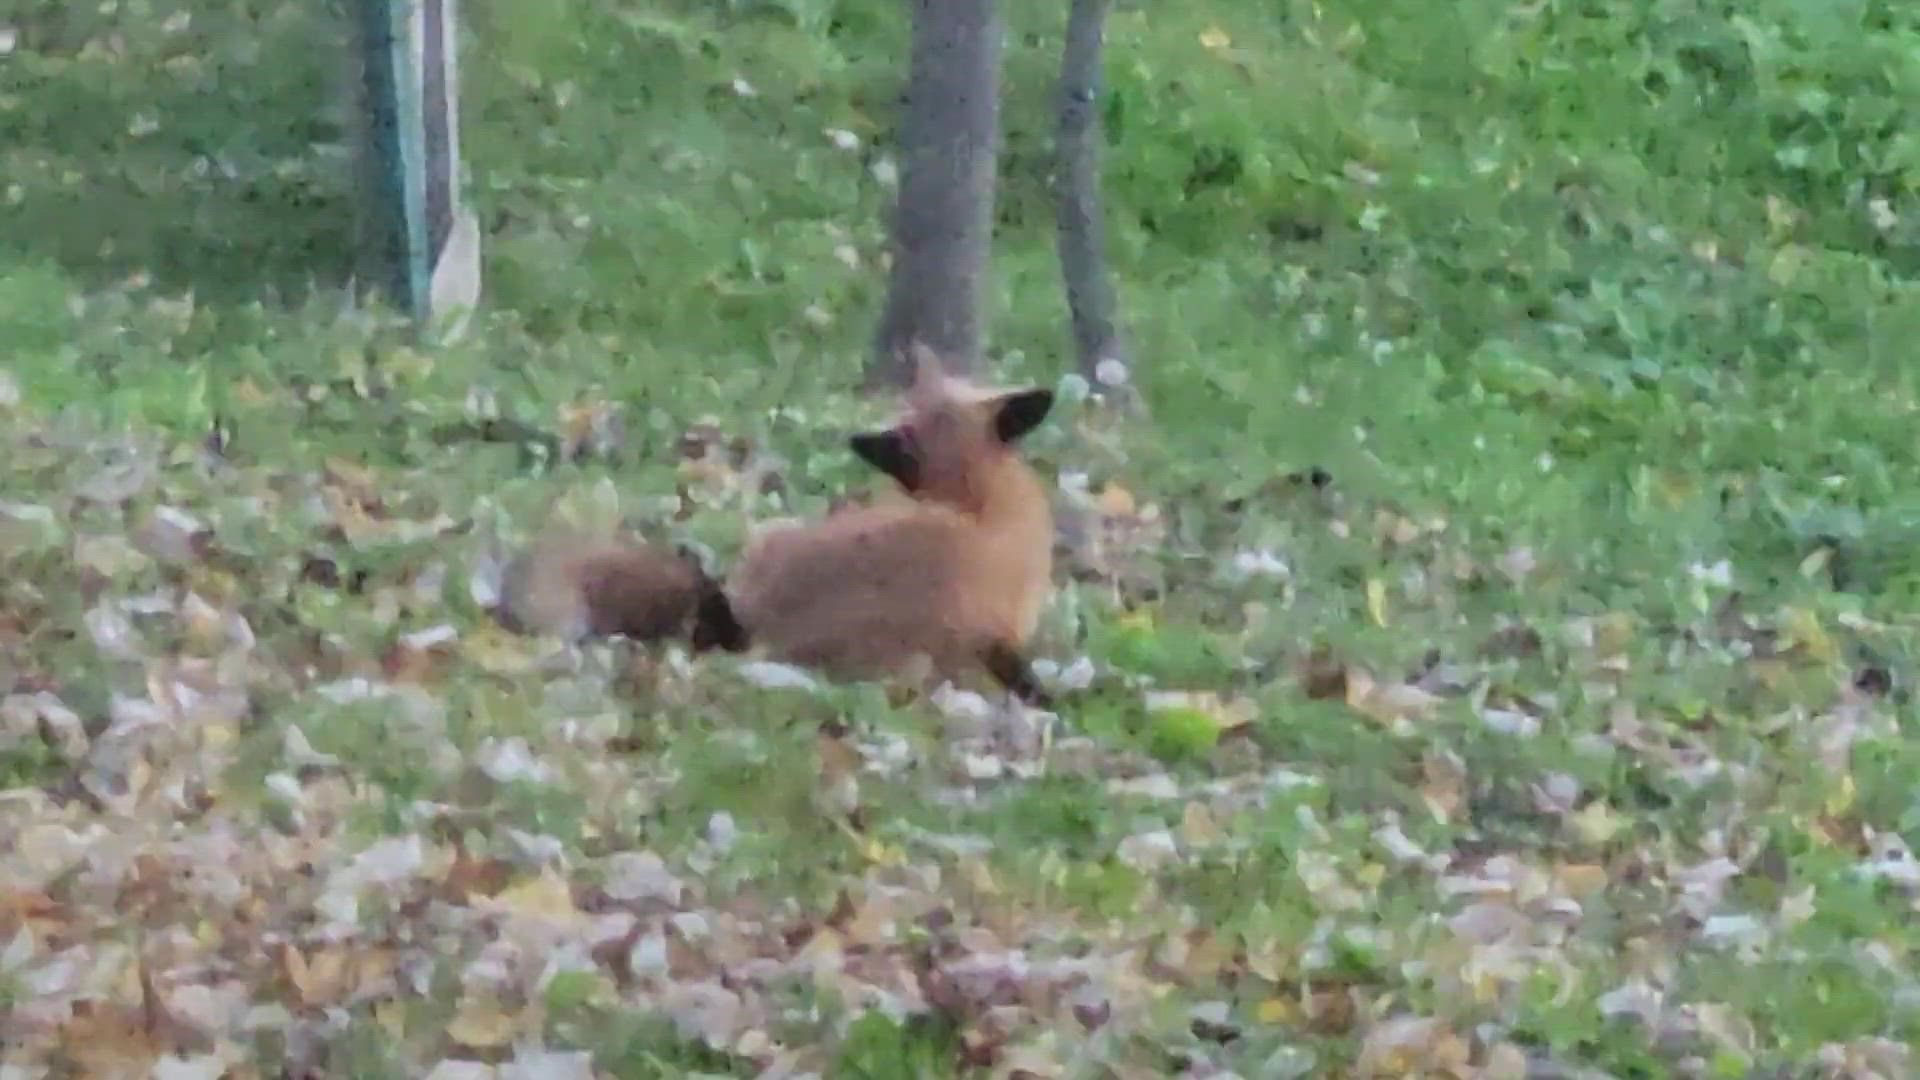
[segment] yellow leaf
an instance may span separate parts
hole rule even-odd
[[[1110,517],[1130,516],[1136,511],[1136,501],[1132,494],[1120,485],[1109,482],[1103,488],[1096,502],[1101,513]]]
[[[1831,663],[1839,658],[1838,648],[1822,626],[1816,613],[1800,608],[1788,608],[1783,614],[1784,629],[1791,640],[1805,649],[1810,656],[1823,663]]]
[[[494,1001],[483,999],[470,999],[463,1002],[446,1032],[448,1037],[461,1045],[476,1049],[506,1046],[517,1035],[520,1024]]]
[[[1261,978],[1274,983],[1279,983],[1283,978],[1285,958],[1276,942],[1269,940],[1256,947],[1250,944],[1246,953],[1246,963],[1249,970]]]
[[[536,661],[526,638],[509,634],[490,621],[459,638],[459,646],[468,659],[488,674],[499,675],[523,674],[533,669]]]
[[[1264,1024],[1275,1025],[1292,1022],[1298,1014],[1298,1010],[1294,1002],[1283,998],[1270,998],[1261,1002],[1257,1010],[1257,1019]]]
[[[434,367],[434,360],[431,355],[405,346],[401,346],[394,349],[381,359],[381,369],[397,381],[419,381],[430,375]]]
[[[1387,627],[1386,596],[1384,583],[1378,579],[1369,578],[1366,583],[1366,592],[1368,612],[1375,624],[1381,627]]]
[[[1623,653],[1632,639],[1634,631],[1634,619],[1631,614],[1623,612],[1610,612],[1595,620],[1593,625],[1595,650],[1604,657]]]
[[[1232,43],[1229,35],[1217,26],[1212,26],[1200,33],[1199,41],[1202,46],[1212,51],[1221,51],[1230,47]]]
[[[1799,572],[1803,578],[1812,579],[1818,576],[1823,572],[1830,561],[1834,550],[1828,546],[1821,546],[1804,558],[1799,565]]]
[[[522,916],[532,916],[564,921],[574,919],[577,915],[567,883],[547,867],[538,877],[506,889],[494,898],[494,906]]]
[[[904,863],[904,851],[875,838],[867,838],[863,844],[862,853],[870,862],[885,866],[895,866]]]
[[[302,1003],[311,1006],[333,1005],[346,991],[347,959],[345,953],[339,950],[321,950],[308,959],[295,946],[287,945],[283,950],[281,958],[284,971],[297,992]]]
[[[1695,487],[1689,478],[1681,474],[1666,470],[1656,470],[1654,474],[1654,483],[1656,492],[1669,509],[1679,509],[1695,495]]]
[[[1608,877],[1605,867],[1594,864],[1561,864],[1556,871],[1556,876],[1562,889],[1575,899],[1582,899],[1597,893],[1607,885]]]
[[[1827,815],[1836,817],[1844,813],[1853,806],[1857,793],[1856,785],[1850,773],[1846,773],[1841,775],[1840,788],[1828,796],[1825,805]]]
[[[398,999],[384,998],[375,1002],[373,1006],[373,1015],[376,1022],[389,1036],[397,1042],[405,1039],[405,1007]]]
[[[1389,725],[1430,715],[1442,701],[1438,696],[1412,684],[1392,684],[1381,686],[1368,672],[1358,668],[1349,668],[1346,674],[1346,703],[1352,709],[1379,722]]]
[[[1603,844],[1618,832],[1622,825],[1622,820],[1613,813],[1605,801],[1596,799],[1571,817],[1575,830],[1582,840],[1593,845]]]

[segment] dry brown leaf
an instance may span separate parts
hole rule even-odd
[[[1301,663],[1297,674],[1304,692],[1310,699],[1321,700],[1336,698],[1344,699],[1348,692],[1348,672],[1345,664],[1333,656],[1332,652],[1324,646],[1316,646]]]
[[[446,1032],[448,1038],[458,1045],[475,1050],[503,1048],[531,1027],[527,1013],[514,1014],[507,1011],[496,1001],[487,997],[469,997],[461,1002]]]
[[[436,677],[444,671],[446,654],[444,650],[414,648],[403,642],[395,642],[381,657],[382,672],[390,682],[415,685],[424,685],[436,681]]]
[[[1422,782],[1420,788],[1422,799],[1435,820],[1442,823],[1451,821],[1466,801],[1467,774],[1464,764],[1452,754],[1436,753],[1424,756],[1422,767]]]
[[[1247,969],[1264,980],[1277,984],[1281,982],[1289,967],[1291,954],[1276,941],[1269,939],[1256,945],[1248,944],[1243,961]]]
[[[320,950],[309,958],[297,947],[288,943],[282,948],[280,956],[282,972],[293,987],[302,1004],[313,1007],[335,1004],[343,998],[348,987],[349,977],[348,957],[344,950],[336,948]]]
[[[1137,508],[1136,500],[1131,492],[1116,483],[1109,482],[1102,489],[1096,500],[1096,506],[1103,515],[1110,517],[1120,517],[1133,515]]]
[[[43,936],[63,928],[68,918],[65,907],[38,889],[11,888],[0,891],[0,939],[10,939],[24,926],[32,928],[36,934]]]
[[[1561,889],[1574,899],[1581,900],[1598,893],[1609,884],[1609,876],[1605,867],[1595,864],[1582,864],[1562,863],[1555,868],[1555,877]]]
[[[1585,843],[1592,845],[1603,845],[1627,825],[1603,799],[1595,799],[1582,809],[1566,819],[1577,836]]]
[[[1375,1023],[1364,1035],[1355,1069],[1356,1075],[1374,1077],[1400,1077],[1418,1075],[1448,1074],[1462,1078],[1474,1075],[1469,1066],[1471,1051],[1468,1041],[1439,1019],[1427,1017],[1399,1017]]]
[[[1414,685],[1404,683],[1380,684],[1365,669],[1349,668],[1347,672],[1345,699],[1348,707],[1384,725],[1428,717],[1444,699]]]
[[[465,903],[475,896],[495,896],[505,888],[512,872],[511,865],[502,860],[489,858],[475,859],[462,850],[457,853],[442,884],[443,894],[452,902]]]
[[[490,899],[487,906],[495,910],[503,910],[519,916],[537,918],[560,922],[570,922],[579,917],[568,882],[548,866],[543,868],[539,876],[505,889]]]
[[[146,1080],[155,1062],[168,1048],[162,1045],[139,1009],[112,1004],[76,1003],[72,1019],[61,1028],[59,1036],[60,1048],[67,1060],[80,1069],[81,1075],[108,1080]]]
[[[1295,1000],[1282,997],[1275,997],[1262,1000],[1256,1010],[1256,1017],[1260,1023],[1271,1025],[1291,1025],[1299,1019],[1301,1014],[1298,1004]]]
[[[1182,841],[1189,847],[1207,846],[1219,842],[1223,837],[1223,832],[1215,821],[1210,810],[1204,803],[1193,801],[1186,804],[1183,810],[1181,830]]]
[[[1503,1042],[1491,1047],[1479,1074],[1480,1080],[1526,1080],[1529,1070],[1526,1054],[1516,1044]]]

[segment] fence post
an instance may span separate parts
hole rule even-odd
[[[365,112],[362,130],[363,274],[422,327],[453,335],[459,333],[480,295],[479,225],[460,197],[456,0],[354,0],[353,27],[360,77],[360,103]]]

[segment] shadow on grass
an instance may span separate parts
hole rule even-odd
[[[60,0],[30,0],[13,20],[14,51],[0,66],[0,263],[52,260],[89,288],[144,275],[163,292],[193,291],[206,302],[297,299],[313,286],[342,284],[354,268],[354,226],[350,163],[343,151],[339,91],[346,64],[345,33],[334,2],[275,5],[252,0],[175,0],[147,5],[73,5]]]

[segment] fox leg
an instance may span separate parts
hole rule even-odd
[[[736,653],[743,652],[749,647],[749,638],[746,630],[738,620],[731,603],[720,583],[708,575],[698,557],[692,550],[682,547],[678,553],[693,569],[696,577],[693,622],[689,643],[695,653],[714,648]]]
[[[1054,705],[1051,695],[1043,689],[1025,657],[1013,646],[1005,642],[995,642],[981,650],[980,659],[987,671],[1008,690],[1030,706],[1051,711]]]
[[[746,651],[749,645],[748,631],[738,621],[729,600],[718,584],[706,578],[702,582],[695,612],[691,641],[692,648],[697,652],[712,648],[737,653]]]

